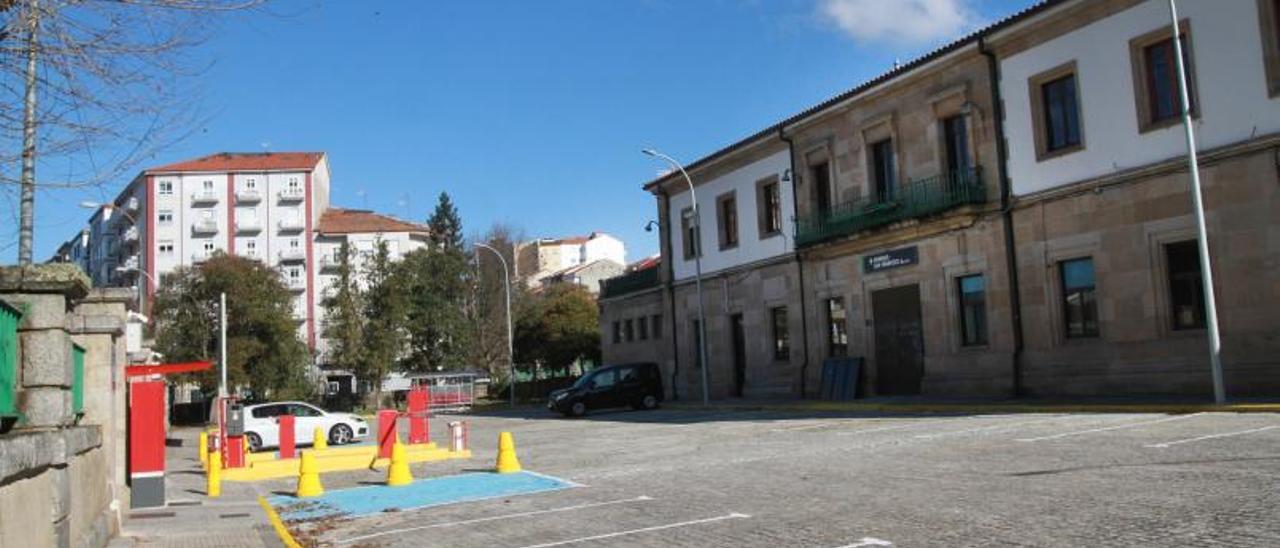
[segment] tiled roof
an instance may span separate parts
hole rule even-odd
[[[981,28],[882,74],[772,125],[684,166],[686,171],[692,171],[719,159],[768,135],[778,133],[781,129],[807,118],[812,115],[864,93],[879,85],[893,80],[947,54],[957,50],[984,37],[1063,3],[1069,0],[1037,0],[1032,5]],[[669,171],[642,185],[645,190],[652,190],[663,181],[677,173]]]
[[[322,234],[381,233],[401,232],[428,233],[430,229],[425,225],[405,221],[388,216],[375,213],[368,210],[329,208],[321,216],[317,230]]]
[[[632,272],[656,267],[661,264],[661,256],[658,254],[645,258],[628,265],[627,270],[628,272]]]
[[[204,172],[241,171],[306,170],[314,168],[325,155],[321,152],[283,152],[237,153],[222,152],[199,158],[147,169],[146,173],[165,172]]]

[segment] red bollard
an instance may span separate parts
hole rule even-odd
[[[391,459],[392,447],[396,439],[396,421],[399,411],[383,409],[378,411],[378,422],[377,429],[378,433],[379,457]]]
[[[295,417],[291,415],[281,415],[277,417],[278,427],[278,436],[279,458],[284,459],[296,458],[296,444]]]
[[[225,468],[243,468],[245,465],[245,436],[227,436],[226,448],[224,453],[227,457],[223,464]]]
[[[409,444],[424,444],[430,442],[428,417],[429,393],[427,387],[419,385],[408,392]]]

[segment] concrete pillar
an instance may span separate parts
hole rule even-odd
[[[128,361],[126,349],[126,323],[128,316],[127,306],[134,300],[134,290],[127,288],[95,288],[76,303],[66,322],[73,342],[85,349],[85,389],[84,414],[79,423],[83,425],[99,425],[102,429],[102,447],[109,467],[106,486],[110,493],[123,507],[128,507],[126,436],[127,423],[126,378],[124,369]],[[112,533],[117,532],[119,524],[112,521],[110,528]]]

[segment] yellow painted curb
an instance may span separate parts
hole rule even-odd
[[[299,473],[299,459],[284,459],[253,463],[248,467],[223,469],[221,477],[221,481],[253,481],[297,477]],[[377,448],[370,446],[368,451],[343,455],[317,455],[316,462],[321,473],[375,469],[381,469],[389,465],[391,459],[375,458]],[[472,455],[470,451],[451,452],[442,449],[428,450],[406,450],[407,459],[409,463],[436,462],[455,459],[469,459]]]
[[[281,542],[288,548],[302,548],[300,544],[296,541],[281,519],[276,511],[271,506],[261,494],[258,498],[258,502],[264,510],[272,526]]]
[[[1244,413],[1280,413],[1280,404],[1267,403],[1218,405],[1214,404],[978,404],[948,403],[930,404],[829,402],[806,402],[793,404],[769,404],[713,405],[705,407],[697,404],[668,404],[668,408],[679,410],[750,411],[776,411],[793,412],[816,411],[836,412],[841,411],[868,411],[888,413],[1158,413],[1177,414],[1201,412]]]

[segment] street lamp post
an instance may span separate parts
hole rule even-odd
[[[513,343],[513,334],[511,310],[510,274],[507,262],[502,254],[496,249],[488,245],[481,243],[474,243],[474,247],[488,250],[494,253],[498,258],[502,265],[504,273],[505,305],[507,324],[509,369],[510,383],[510,404],[514,408],[516,404],[516,398],[515,391],[516,381],[514,364]]]
[[[1208,241],[1202,190],[1199,173],[1196,143],[1190,108],[1188,85],[1181,41],[1181,33],[1175,0],[1168,1],[1172,25],[1174,54],[1179,82],[1179,93],[1183,124],[1188,152],[1188,163],[1198,235],[1198,248],[1202,274],[1203,293],[1205,301],[1206,329],[1209,341],[1210,361],[1215,402],[1220,405],[1225,403],[1225,392],[1221,360],[1221,343]]]
[[[704,301],[702,287],[702,271],[701,266],[702,238],[700,212],[693,182],[687,172],[681,164],[669,156],[654,149],[643,149],[641,153],[663,160],[679,171],[687,182],[691,197],[692,205],[691,211],[693,225],[696,229],[697,240],[690,243],[694,251],[695,267],[695,283],[698,306],[698,349],[700,362],[703,405],[709,407],[709,388],[708,371],[709,365],[706,349],[706,327]]]

